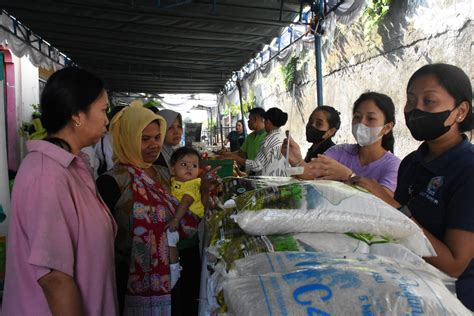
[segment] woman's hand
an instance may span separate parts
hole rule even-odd
[[[219,184],[218,176],[217,175],[217,171],[221,169],[221,166],[218,166],[213,169],[210,169],[213,167],[209,166],[205,166],[204,168],[204,172],[201,176],[201,194],[207,194],[211,191],[215,189]]]
[[[226,159],[229,160],[236,160],[236,158],[238,155],[232,152],[223,152],[217,156],[219,159],[226,160]]]
[[[281,149],[281,153],[286,158],[288,153],[288,158],[290,165],[294,166],[299,165],[301,165],[304,161],[302,157],[300,148],[298,144],[290,137],[287,137],[283,142]]]
[[[318,155],[318,157],[311,160],[305,167],[305,172],[307,176],[313,179],[336,180],[341,181],[345,181],[349,179],[353,173],[351,169],[331,158],[323,155]]]

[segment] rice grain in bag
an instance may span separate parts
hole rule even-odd
[[[232,217],[246,233],[253,235],[264,235],[309,232],[357,233],[362,232],[380,236],[385,236],[395,239],[401,239],[414,235],[418,236],[419,242],[426,243],[421,230],[416,224],[396,209],[374,196],[337,181],[318,180],[320,181],[304,181],[263,188],[242,194],[235,199],[239,212]]]

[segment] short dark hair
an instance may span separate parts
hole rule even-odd
[[[353,113],[356,111],[362,102],[370,100],[374,102],[377,107],[384,113],[385,120],[384,123],[386,124],[392,122],[395,126],[395,107],[393,102],[391,98],[387,95],[375,92],[369,92],[361,94],[355,102],[353,108]],[[382,137],[382,146],[384,149],[393,153],[395,140],[393,134],[393,128],[390,132]]]
[[[170,166],[174,166],[177,162],[185,156],[188,155],[194,155],[198,157],[200,163],[201,159],[200,153],[197,150],[192,147],[180,147],[173,152],[170,158]]]
[[[323,111],[327,113],[328,115],[328,123],[330,128],[335,128],[337,131],[340,127],[341,123],[340,114],[341,113],[334,108],[334,107],[326,105],[321,105],[323,106],[318,106],[313,112],[313,113],[317,111]]]
[[[73,115],[82,112],[88,112],[92,103],[101,95],[104,90],[104,83],[99,77],[83,69],[75,67],[68,67],[57,71],[51,75],[46,84],[42,93],[40,103],[42,116],[41,120],[44,127],[49,134],[56,133],[67,125],[70,121]]]
[[[473,129],[472,98],[472,88],[470,80],[466,73],[458,67],[448,64],[438,63],[436,64],[432,64],[426,65],[418,69],[410,78],[407,85],[407,92],[415,80],[421,77],[431,75],[435,77],[438,82],[455,100],[455,106],[457,106],[464,101],[468,101],[469,108],[468,112],[463,122],[460,123],[459,127],[461,132],[469,131]]]
[[[249,110],[249,115],[254,115],[258,116],[262,118],[264,118],[265,112],[266,111],[262,108],[258,107],[254,108],[253,108]]]
[[[264,117],[265,119],[270,121],[275,127],[280,127],[286,124],[286,123],[288,119],[288,114],[280,109],[276,107],[272,107],[266,111]]]

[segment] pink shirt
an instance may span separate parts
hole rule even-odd
[[[116,225],[106,206],[98,196],[95,183],[88,168],[82,159],[46,141],[28,141],[27,146],[29,153],[20,166],[13,189],[8,238],[5,284],[2,315],[51,315],[45,296],[37,280],[53,269],[63,272],[73,277],[80,290],[86,315],[117,315],[117,307],[114,260],[114,239],[116,231]]]

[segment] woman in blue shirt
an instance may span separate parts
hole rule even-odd
[[[419,148],[403,159],[398,172],[398,182],[394,198],[390,198],[377,184],[365,179],[351,179],[356,183],[371,187],[371,191],[414,220],[421,227],[436,251],[437,257],[424,258],[430,263],[451,276],[457,278],[456,287],[457,296],[465,306],[474,311],[474,147],[463,133],[472,130],[472,90],[469,78],[462,70],[455,66],[444,64],[433,64],[422,67],[413,74],[407,85],[407,101],[404,111],[407,126],[415,139],[423,142]]]

